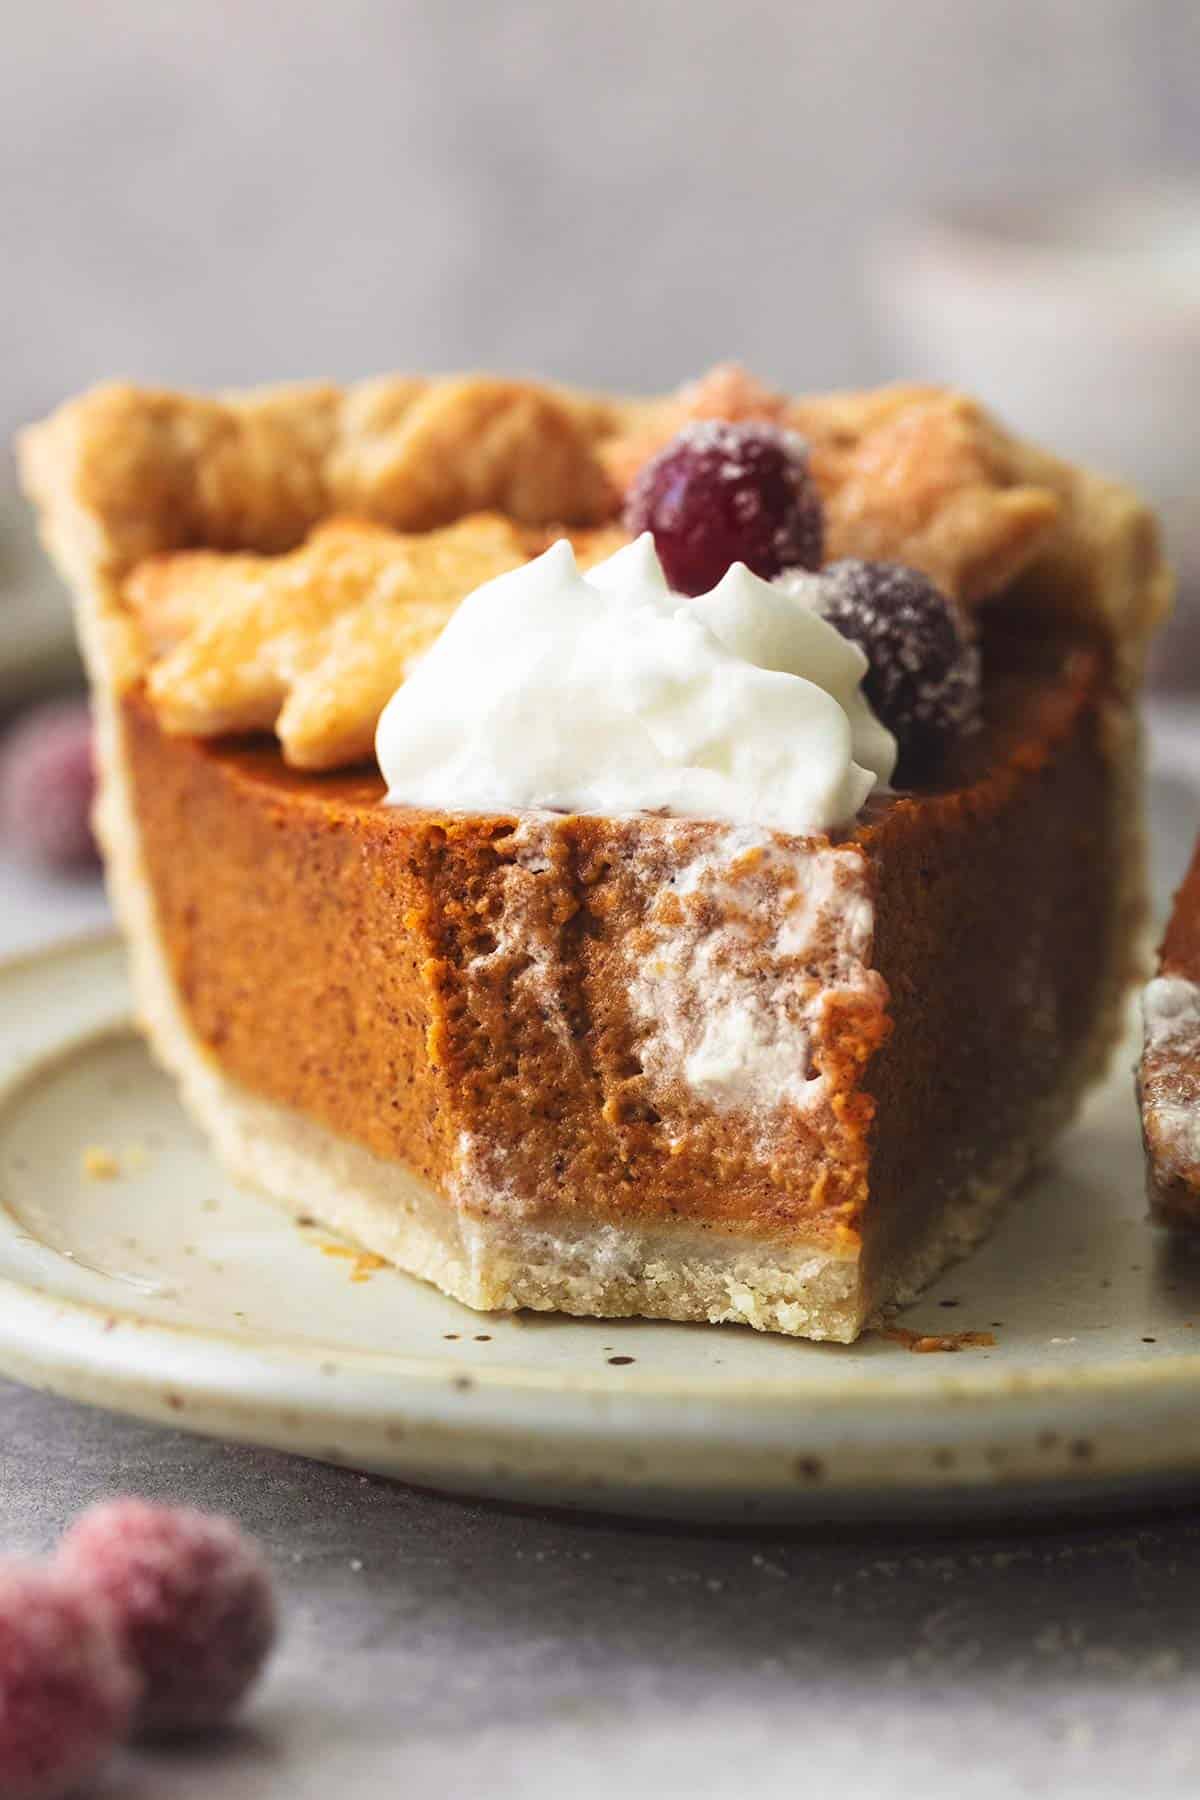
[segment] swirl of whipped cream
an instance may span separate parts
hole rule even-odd
[[[797,597],[735,564],[710,593],[689,599],[670,592],[648,532],[587,573],[579,574],[571,545],[563,539],[531,563],[491,581],[468,596],[383,711],[375,743],[390,802],[457,811],[557,810],[619,815],[652,810],[808,835],[849,825],[874,787],[889,781],[896,760],[896,741],[876,718],[860,689],[867,659]]]

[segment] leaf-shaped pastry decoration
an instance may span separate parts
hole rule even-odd
[[[481,584],[524,563],[557,535],[548,529],[524,529],[496,515],[477,514],[441,529],[406,535],[354,519],[336,519],[318,527],[300,549],[275,557],[194,551],[147,559],[126,582],[125,601],[140,623],[149,666],[147,690],[166,731],[203,736],[275,730],[288,764],[309,770],[345,766],[370,756],[379,713],[414,663],[431,645],[462,598]],[[582,562],[594,561],[624,540],[621,533],[602,531],[574,533]]]
[[[970,606],[1001,590],[1043,549],[1054,532],[1062,510],[1059,496],[1025,467],[1016,444],[973,402],[953,391],[896,386],[865,395],[832,396],[790,407],[787,420],[811,440],[813,471],[825,499],[827,558],[854,557],[905,563],[925,572],[945,591]]]

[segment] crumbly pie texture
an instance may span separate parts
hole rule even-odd
[[[887,558],[922,569],[969,612],[1002,589],[1028,590],[1035,607],[1086,614],[1110,637],[1131,682],[1170,592],[1150,514],[1125,488],[1062,464],[1010,437],[971,400],[943,389],[909,386],[791,401],[726,367],[672,396],[654,401],[608,400],[496,377],[388,378],[344,390],[315,386],[209,399],[110,386],[83,397],[25,435],[26,484],[47,510],[47,529],[71,570],[94,593],[105,662],[122,689],[148,672],[149,694],[167,731],[200,736],[275,729],[286,761],[300,769],[336,768],[369,755],[380,709],[467,591],[543,549],[558,524],[576,539],[582,561],[596,561],[622,541],[617,519],[623,487],[643,461],[691,417],[778,418],[807,437],[826,512],[827,557]]]
[[[569,529],[589,557],[612,549],[622,487],[641,462],[691,417],[778,417],[807,435],[826,510],[828,556],[883,556],[922,568],[971,610],[1002,588],[1049,614],[1081,616],[1109,641],[1122,693],[1136,689],[1146,643],[1170,596],[1152,517],[1129,491],[1019,444],[963,396],[919,386],[788,402],[728,368],[675,395],[652,401],[611,400],[491,377],[391,378],[350,387],[300,386],[211,399],[109,385],[71,403],[24,435],[20,462],[49,547],[78,594],[81,637],[94,688],[101,787],[97,821],[116,908],[129,941],[136,1002],[152,1043],[230,1168],[479,1307],[527,1305],[575,1312],[731,1320],[812,1337],[853,1338],[864,1320],[855,1262],[827,1245],[780,1247],[752,1239],[603,1230],[569,1241],[448,1211],[445,1200],[407,1172],[228,1078],[193,1033],[165,953],[143,856],[121,714],[121,695],[147,678],[163,724],[194,733],[274,722],[286,760],[315,769],[360,756],[380,703],[463,590]],[[1052,1097],[1030,1141],[1012,1144],[1012,1163],[945,1215],[939,1232],[889,1282],[902,1299],[981,1233],[1003,1194],[1073,1107],[1079,1086]],[[1114,706],[1112,758],[1122,786],[1122,917],[1138,915],[1140,872],[1135,756],[1126,706]],[[1115,968],[1079,1083],[1097,1073],[1113,1037],[1125,967]],[[387,644],[386,672],[371,660]]]

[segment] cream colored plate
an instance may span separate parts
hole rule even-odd
[[[1200,1478],[1200,1267],[1146,1227],[1127,1049],[1049,1173],[1016,1202],[989,1245],[910,1310],[903,1323],[919,1330],[993,1330],[996,1347],[922,1356],[877,1335],[852,1348],[815,1346],[724,1328],[474,1314],[399,1273],[361,1267],[322,1231],[298,1225],[223,1177],[125,1021],[128,1004],[120,949],[106,938],[0,968],[0,1371],[57,1392],[216,1436],[239,1438],[466,1493],[612,1510],[726,1517],[846,1516],[1026,1508],[1163,1491]]]

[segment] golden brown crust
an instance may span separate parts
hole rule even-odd
[[[166,731],[210,737],[256,730],[276,732],[286,761],[296,768],[331,769],[369,757],[381,709],[442,630],[464,594],[540,553],[550,537],[542,528],[520,527],[496,514],[473,514],[451,525],[416,533],[400,533],[359,520],[335,519],[318,526],[300,548],[277,557],[195,550],[164,554],[139,563],[124,585],[125,600],[144,640],[148,693]],[[576,544],[580,565],[585,568],[625,540],[620,532],[563,528]]]
[[[377,382],[348,396],[343,417],[344,429],[328,468],[330,488],[339,504],[355,507],[404,531],[424,531],[481,510],[495,510],[518,522],[536,523],[557,518],[574,524],[596,524],[612,516],[618,501],[594,451],[597,423],[554,392],[529,383],[471,376],[423,383],[415,396],[408,393],[413,383]]]
[[[1063,513],[1059,497],[1048,487],[1023,480],[1014,446],[976,403],[961,395],[934,389],[895,387],[868,395],[793,406],[788,417],[812,442],[813,468],[826,500],[827,556],[899,561],[923,569],[946,591],[971,606],[1003,589],[1047,545]]]
[[[66,480],[72,500],[103,527],[109,574],[125,574],[144,556],[167,550],[200,547],[270,553],[292,548],[324,517],[348,511],[401,530],[425,530],[475,511],[498,510],[519,523],[597,524],[612,516],[618,502],[591,446],[617,418],[548,387],[484,375],[430,380],[391,376],[344,390],[328,386],[281,387],[216,398],[107,384],[67,404],[23,439],[29,489],[39,498]]]
[[[41,507],[46,536],[77,581],[86,581],[97,601],[94,629],[119,684],[128,685],[168,646],[169,671],[155,674],[154,690],[169,729],[215,732],[271,721],[287,699],[276,671],[247,702],[236,656],[226,658],[226,693],[212,651],[217,636],[238,652],[244,639],[232,622],[239,587],[251,641],[260,627],[263,571],[253,557],[294,550],[321,521],[348,512],[404,533],[440,531],[467,515],[495,510],[517,526],[597,528],[613,535],[622,483],[688,417],[768,417],[805,432],[826,506],[828,555],[882,557],[920,566],[968,606],[1016,585],[1032,607],[1089,620],[1109,636],[1127,689],[1137,682],[1148,636],[1168,605],[1170,585],[1152,516],[1127,489],[1062,464],[1008,436],[973,401],[938,388],[903,386],[790,401],[726,366],[673,396],[647,401],[608,399],[492,376],[389,377],[341,390],[327,385],[272,389],[224,398],[203,398],[111,385],[70,403],[24,436],[21,453],[26,487]],[[326,767],[369,748],[384,682],[351,677],[351,656],[322,725],[313,706],[280,727],[286,754],[302,766]],[[430,548],[439,566],[439,606],[456,584],[460,598],[477,579],[477,560],[467,548],[456,583],[443,551]],[[204,669],[203,700],[179,632],[201,612],[193,660]],[[309,645],[301,657],[301,680],[324,661]],[[188,553],[175,567],[140,564],[170,551]],[[422,631],[415,615],[403,627],[410,654]],[[237,561],[196,560],[197,550],[236,553]],[[412,555],[410,543],[392,546],[398,562]],[[319,535],[310,551],[315,564],[324,554]]]
[[[517,530],[508,520],[481,514],[444,529],[402,536],[371,525],[333,521],[319,528],[301,549],[276,558],[236,558],[238,569],[231,588],[225,558],[215,557],[216,570],[199,565],[193,552],[184,570],[190,584],[205,587],[202,613],[176,646],[149,671],[149,692],[165,728],[178,734],[215,735],[274,729],[288,761],[300,768],[332,768],[370,756],[378,715],[413,663],[437,636],[465,593],[526,560]],[[174,619],[182,612],[178,591],[165,581]],[[143,605],[143,618],[162,619]]]

